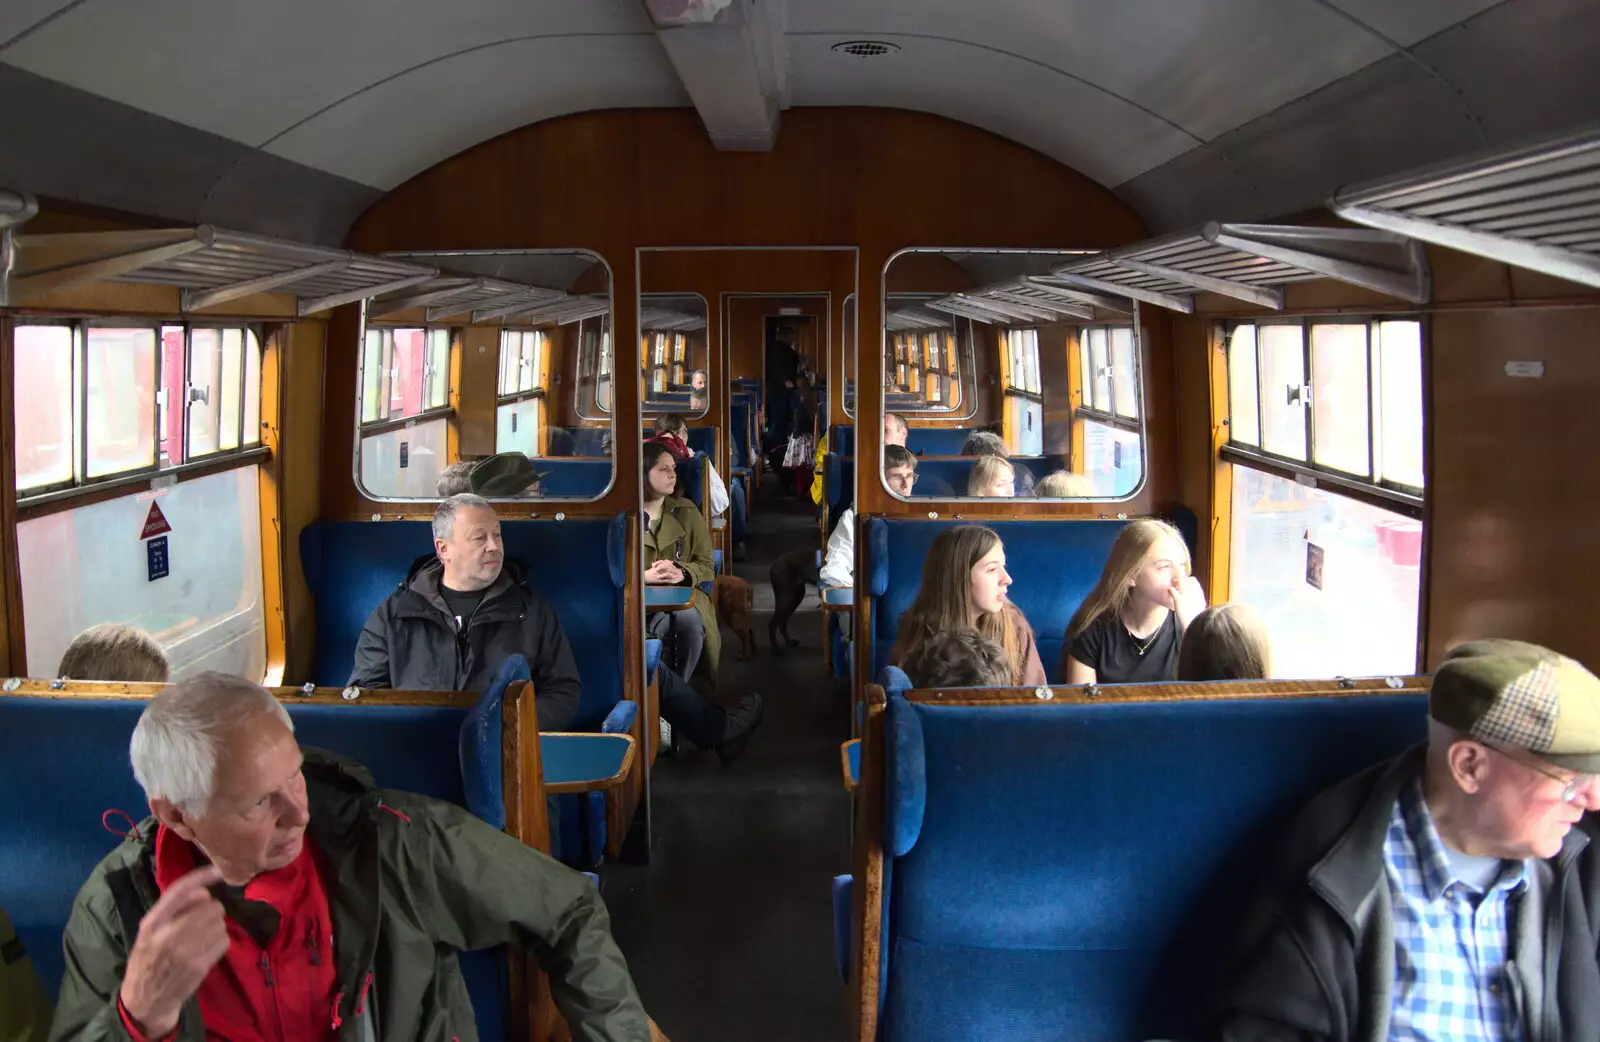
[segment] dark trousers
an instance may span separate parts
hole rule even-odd
[[[663,641],[663,662],[684,677],[693,677],[702,656],[706,639],[705,624],[698,612],[692,608],[687,610],[654,613],[647,616],[646,623],[647,635]]]
[[[664,664],[658,668],[660,714],[674,729],[700,749],[710,749],[722,741],[726,724],[726,715],[724,710],[708,701],[688,682]]]

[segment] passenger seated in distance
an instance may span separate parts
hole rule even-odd
[[[715,580],[711,536],[698,506],[675,495],[677,484],[676,457],[667,445],[658,440],[643,445],[644,491],[644,582],[649,585],[686,586],[692,590],[693,611],[656,611],[645,620],[649,634],[663,641],[663,660],[680,675],[692,679],[703,658],[708,677],[715,683],[720,665],[720,634],[713,602],[697,584]]]
[[[656,421],[654,441],[660,442],[679,460],[693,459],[695,453],[687,446],[688,426],[682,415],[674,413],[660,415]],[[712,516],[722,516],[726,514],[730,501],[728,489],[708,457],[703,463]]]
[[[443,499],[465,493],[471,492],[471,473],[477,461],[461,460],[446,467],[439,475],[436,485],[436,494]]]
[[[987,527],[960,524],[938,534],[925,558],[919,594],[902,618],[890,661],[899,666],[923,654],[923,645],[945,641],[955,634],[975,632],[994,641],[1006,652],[1010,685],[1037,686],[1047,684],[1032,630],[1022,612],[1006,598],[1012,580],[1006,570],[1004,548],[997,534]]]
[[[550,471],[540,472],[535,469],[531,460],[522,452],[506,452],[485,458],[474,465],[469,477],[470,491],[474,494],[488,498],[543,498],[542,480],[551,475]]]
[[[969,434],[961,449],[961,456],[993,456],[1005,459],[1009,457],[1010,453],[1005,441],[1000,435],[988,430],[977,430]],[[1034,496],[1036,480],[1030,469],[1024,467],[1015,469],[1014,496]]]
[[[165,683],[169,677],[169,664],[159,644],[143,630],[119,624],[106,623],[93,626],[79,634],[70,644],[59,664],[57,676],[63,679],[136,683]]]
[[[967,490],[967,495],[972,497],[1013,498],[1016,494],[1016,475],[1012,464],[1005,458],[994,456],[982,456],[975,461],[969,474]]]
[[[902,415],[885,412],[883,424],[883,442],[885,447],[895,446],[906,448],[909,432],[908,424]],[[933,474],[924,474],[918,478],[918,495],[932,497],[951,497],[955,494],[953,488],[943,478]],[[908,491],[901,495],[910,495]]]
[[[689,408],[693,413],[704,413],[709,408],[708,385],[706,370],[696,369],[690,375],[690,393]]]
[[[1183,682],[1268,679],[1271,675],[1271,657],[1268,630],[1260,614],[1248,604],[1235,602],[1205,608],[1184,630],[1178,655],[1176,680]]]
[[[1584,815],[1600,806],[1600,680],[1580,665],[1539,646],[1488,639],[1454,647],[1433,677],[1427,743],[1360,773],[1315,798],[1289,825],[1277,859],[1244,926],[1234,978],[1221,992],[1210,1037],[1231,1042],[1247,1040],[1524,1039],[1533,1042],[1600,1038],[1600,917],[1600,862],[1594,855],[1595,820]]]
[[[377,787],[362,765],[296,744],[291,718],[271,694],[242,678],[206,672],[176,685],[151,700],[134,730],[129,757],[153,813],[97,866],[77,897],[64,936],[66,967],[53,1029],[56,1040],[201,1038],[382,1039],[477,1037],[471,1006],[455,952],[518,944],[552,976],[552,993],[575,1038],[644,1041],[651,1031],[597,889],[581,876],[451,804]]]
[[[974,631],[952,633],[939,641],[928,641],[918,645],[902,664],[902,669],[917,688],[973,687],[1010,687],[1012,670],[1004,648],[993,640]]]
[[[1133,520],[1118,536],[1099,581],[1071,619],[1065,638],[1062,670],[1068,684],[1169,682],[1175,678],[1179,646],[1184,629],[1206,606],[1204,591],[1190,572],[1189,553],[1180,533],[1168,523],[1151,519]]]
[[[434,553],[416,559],[402,585],[372,612],[357,642],[351,686],[411,690],[483,691],[490,685],[507,656],[522,654],[531,667],[540,731],[564,731],[579,702],[580,680],[571,649],[552,608],[526,584],[527,565],[505,557],[498,516],[486,500],[469,492],[440,502],[433,518]]]
[[[853,587],[854,545],[854,522],[853,507],[847,507],[841,513],[827,542],[824,564],[819,574],[821,585],[833,587]],[[910,451],[899,445],[887,445],[884,449],[884,481],[890,490],[902,496],[909,496],[917,480],[917,459]]]
[[[1034,493],[1037,498],[1095,498],[1097,493],[1092,479],[1086,475],[1065,470],[1053,472],[1038,480]]]

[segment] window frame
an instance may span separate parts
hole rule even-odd
[[[264,383],[257,393],[257,423],[266,423],[264,408],[265,355],[268,349],[269,323],[151,316],[49,316],[16,316],[10,324],[13,346],[17,329],[35,326],[66,327],[72,333],[72,477],[67,480],[14,490],[19,512],[65,502],[94,501],[159,477],[215,471],[262,460],[272,452],[258,431],[252,444],[245,431],[251,367],[247,353],[253,335],[258,356],[256,370]],[[87,403],[89,388],[88,342],[90,330],[97,328],[138,330],[149,329],[155,336],[155,362],[152,437],[152,464],[88,478],[89,422]],[[192,372],[192,333],[195,328],[242,331],[237,446],[197,455],[189,450],[191,423],[188,397]],[[167,383],[163,331],[176,327],[182,329],[183,340],[181,384],[184,397],[180,439],[183,449],[183,462],[163,466],[161,448],[163,429],[160,395]],[[15,358],[13,354],[11,379],[15,382]],[[219,426],[222,409],[218,401]]]
[[[1077,338],[1079,374],[1084,374],[1086,361],[1091,370],[1080,391],[1083,401],[1074,404],[1074,419],[1089,421],[1144,438],[1145,419],[1144,415],[1142,353],[1138,326],[1134,323],[1102,322],[1079,325]],[[1111,333],[1113,329],[1129,329],[1132,344],[1134,397],[1136,414],[1131,417],[1118,413]],[[1089,334],[1094,331],[1104,332],[1107,368],[1107,386],[1110,410],[1101,410],[1093,404],[1093,358]]]
[[[1228,439],[1219,446],[1219,457],[1225,462],[1246,466],[1318,488],[1327,487],[1343,495],[1417,519],[1422,518],[1427,489],[1408,485],[1378,476],[1378,438],[1382,436],[1373,341],[1381,322],[1416,321],[1424,366],[1428,350],[1427,325],[1419,314],[1375,313],[1354,315],[1322,315],[1237,319],[1220,323],[1227,391]],[[1316,461],[1315,411],[1319,397],[1315,385],[1312,330],[1318,325],[1362,325],[1366,331],[1367,475],[1354,474]],[[1260,329],[1264,326],[1298,326],[1301,330],[1302,365],[1306,380],[1301,393],[1310,397],[1302,407],[1306,449],[1305,461],[1266,450],[1265,397],[1261,386],[1262,344]],[[1258,446],[1232,442],[1232,372],[1227,355],[1236,329],[1247,325],[1255,327],[1255,399]],[[1426,401],[1418,403],[1423,412],[1423,440],[1426,445]]]
[[[497,381],[496,407],[536,398],[547,399],[546,376],[550,353],[551,338],[544,330],[536,328],[502,328],[500,343],[500,373],[504,371],[505,353],[507,349],[506,337],[513,334],[521,336],[533,335],[537,338],[531,376],[532,386],[527,390],[520,389],[508,393],[501,390]],[[521,345],[519,340],[519,355]]]
[[[418,424],[444,416],[453,416],[456,410],[450,403],[451,390],[450,377],[457,354],[461,348],[461,331],[454,326],[405,323],[389,324],[368,322],[364,327],[361,339],[361,356],[358,371],[358,384],[364,399],[365,386],[367,339],[372,333],[387,334],[389,350],[389,364],[382,369],[385,374],[394,367],[394,330],[420,330],[423,334],[422,341],[423,361],[420,392],[421,408],[418,413],[408,416],[383,415],[371,421],[362,418],[364,400],[358,400],[356,410],[358,421],[358,438],[387,432],[405,427],[411,420]],[[448,333],[449,345],[444,365],[445,377],[445,402],[431,407],[428,402],[428,378],[433,334],[440,331]],[[393,394],[392,377],[380,376],[379,395],[380,411],[386,411]]]

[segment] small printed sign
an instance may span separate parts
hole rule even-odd
[[[407,469],[409,465],[409,443],[405,441],[401,441],[399,448],[399,465],[400,469]]]
[[[1525,360],[1523,361],[1506,361],[1505,366],[1505,372],[1509,377],[1530,378],[1543,378],[1545,367],[1543,361]]]
[[[1308,541],[1307,546],[1306,579],[1307,584],[1318,590],[1323,589],[1324,573],[1324,548]]]
[[[171,528],[157,502],[152,502],[143,527],[140,539],[147,539],[170,532]]]
[[[168,537],[163,535],[151,539],[146,543],[147,555],[147,567],[148,581],[152,581],[169,576],[170,566],[168,548]]]

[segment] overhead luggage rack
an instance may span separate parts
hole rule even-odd
[[[1528,146],[1428,168],[1401,177],[1340,189],[1327,204],[1333,212],[1350,221],[1600,288],[1600,127],[1592,129]]]
[[[368,317],[378,318],[416,307],[426,307],[426,321],[432,323],[463,314],[480,314],[501,309],[527,308],[567,297],[563,291],[497,279],[444,275],[423,282],[397,294],[376,299],[368,307]]]
[[[415,286],[439,275],[435,268],[338,249],[307,245],[202,225],[191,228],[27,235],[8,229],[0,304],[16,306],[46,294],[93,282],[107,281],[175,286],[181,290],[183,311],[193,311],[259,293],[274,292],[296,296],[301,317],[371,297]]]
[[[656,307],[645,306],[640,310],[639,321],[641,329],[652,331],[689,331],[701,329],[707,325],[705,316],[685,313]]]

